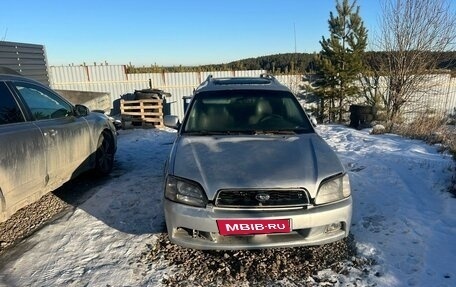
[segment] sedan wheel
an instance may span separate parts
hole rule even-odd
[[[99,137],[96,153],[96,161],[95,170],[98,174],[102,176],[106,175],[110,173],[113,167],[114,159],[114,145],[111,134],[104,132]]]

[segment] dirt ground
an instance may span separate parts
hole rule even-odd
[[[56,219],[75,208],[90,197],[94,191],[93,187],[98,186],[110,178],[96,178],[87,173],[65,184],[56,190],[43,196],[40,200],[25,207],[16,212],[11,218],[4,222],[0,223],[0,255],[8,248],[19,242],[39,229],[47,223]]]

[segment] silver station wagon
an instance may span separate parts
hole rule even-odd
[[[255,78],[214,78],[210,76],[195,91],[181,125],[176,116],[165,116],[165,125],[177,129],[178,133],[165,168],[164,207],[168,234],[171,241],[184,247],[200,249],[250,249],[318,245],[336,241],[348,236],[352,213],[352,201],[348,175],[335,153],[316,132],[312,123],[291,91],[268,74]]]

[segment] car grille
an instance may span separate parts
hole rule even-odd
[[[250,207],[254,208],[263,207],[281,207],[304,206],[309,204],[309,197],[307,191],[300,189],[280,189],[276,190],[220,190],[216,198],[215,205],[221,207]]]

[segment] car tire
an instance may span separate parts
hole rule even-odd
[[[104,131],[100,136],[98,141],[95,158],[95,170],[96,174],[100,176],[104,176],[108,175],[111,171],[113,167],[114,163],[114,153],[115,155],[114,143],[112,135],[108,131]]]

